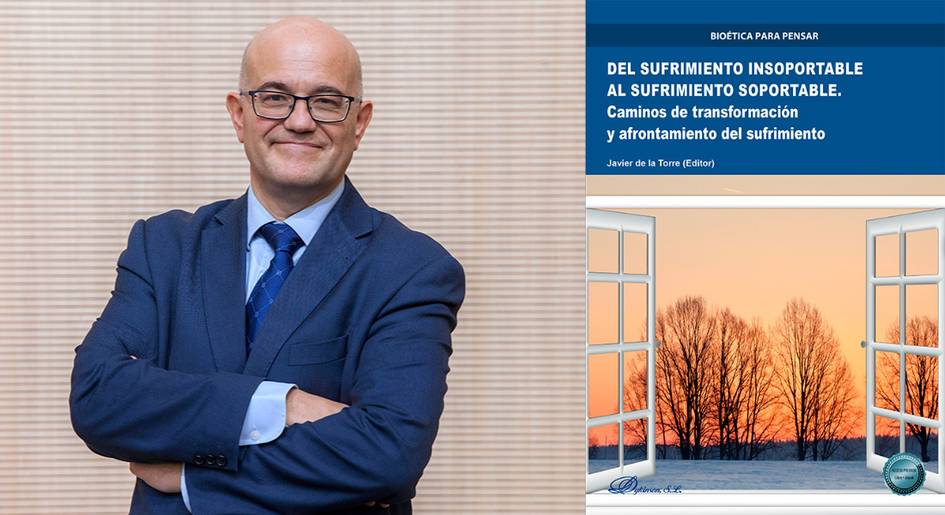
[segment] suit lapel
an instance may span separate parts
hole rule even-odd
[[[345,192],[328,215],[281,288],[257,332],[257,337],[243,373],[265,377],[275,357],[287,340],[296,329],[324,299],[350,267],[363,250],[366,241],[359,238],[371,231],[373,223],[371,211],[346,177]]]
[[[219,371],[239,372],[243,369],[246,357],[245,328],[245,235],[247,198],[245,193],[242,197],[231,202],[215,215],[216,223],[212,222],[203,232],[200,258],[203,281],[203,297],[213,357]]]

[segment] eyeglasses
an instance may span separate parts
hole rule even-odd
[[[305,101],[310,115],[315,122],[334,123],[344,121],[350,110],[351,103],[356,100],[360,101],[360,98],[337,94],[323,94],[308,96],[298,96],[279,91],[259,90],[246,91],[239,94],[251,96],[254,112],[258,117],[276,120],[283,120],[288,118],[294,110],[296,102],[300,100]]]

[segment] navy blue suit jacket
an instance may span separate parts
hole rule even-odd
[[[246,196],[201,207],[194,213],[173,211],[134,223],[126,249],[119,258],[116,285],[108,304],[76,351],[70,400],[73,429],[95,453],[125,461],[185,463],[189,498],[194,514],[373,512],[363,504],[370,501],[391,502],[390,513],[409,513],[415,487],[428,460],[443,407],[452,331],[465,292],[461,265],[431,238],[406,228],[391,216],[368,207],[350,182],[286,281],[262,323],[252,353],[246,356],[244,311]],[[273,442],[255,446],[238,446],[242,423],[252,394],[263,379],[297,384],[302,390],[350,405],[339,413],[317,421],[290,426]],[[132,498],[131,513],[186,514],[181,496],[160,493],[139,480]]]

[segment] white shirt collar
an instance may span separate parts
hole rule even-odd
[[[289,225],[299,236],[307,247],[332,208],[340,198],[343,192],[345,180],[341,180],[338,186],[325,197],[285,219],[283,222]],[[246,247],[248,251],[253,238],[260,226],[276,220],[262,205],[256,197],[251,185],[247,191],[247,222]]]

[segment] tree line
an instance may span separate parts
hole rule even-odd
[[[727,308],[712,308],[702,296],[687,296],[658,311],[656,315],[655,339],[661,343],[656,355],[656,435],[660,457],[665,458],[668,449],[675,447],[682,459],[756,459],[788,435],[793,444],[793,455],[798,460],[828,460],[860,424],[863,415],[858,403],[849,365],[840,352],[838,338],[819,310],[803,299],[794,299],[788,302],[775,322],[768,328],[758,319],[746,320]],[[646,367],[629,362],[625,373],[625,404],[646,406]],[[645,442],[645,425],[641,422],[624,424],[628,441]]]

